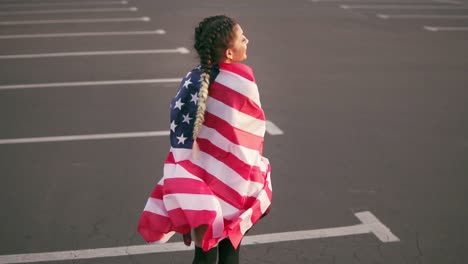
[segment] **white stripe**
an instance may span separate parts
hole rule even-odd
[[[205,210],[211,211],[216,210],[218,213],[220,210],[220,206],[218,200],[215,196],[208,194],[191,194],[178,193],[174,194],[168,194],[164,195],[164,204],[167,210],[169,211],[180,208],[184,210],[194,210],[198,211]]]
[[[262,190],[257,197],[258,198],[256,199],[260,201],[260,207],[262,215],[264,213],[265,213],[268,208],[271,204],[271,200],[270,200],[266,191],[264,190]]]
[[[216,78],[215,81],[247,97],[256,103],[260,108],[261,106],[259,95],[258,88],[256,84],[245,78],[241,76],[231,72],[230,71],[220,70],[220,72]]]
[[[68,13],[90,12],[118,12],[129,11],[134,12],[138,10],[138,8],[136,7],[130,7],[128,8],[88,8],[66,9],[44,10],[38,10],[16,11],[0,11],[0,15],[8,15],[29,14],[47,14]]]
[[[409,9],[428,10],[450,10],[467,9],[468,7],[451,6],[431,5],[340,5],[341,8],[346,9],[403,9]]]
[[[468,31],[468,27],[448,27],[430,26],[424,26],[423,28],[429,31],[437,32],[438,31]]]
[[[249,230],[253,225],[253,224],[251,221],[251,217],[253,212],[252,208],[249,208],[248,210],[241,214],[242,221],[240,223],[240,230],[242,234],[246,234],[244,233]]]
[[[2,21],[0,22],[0,26],[11,25],[16,25],[39,24],[51,24],[74,23],[95,23],[118,22],[124,22],[141,21],[146,22],[150,21],[150,17],[139,17],[135,18],[114,18],[92,19],[74,19],[52,20],[42,20],[20,21]]]
[[[166,34],[166,31],[162,29],[147,31],[124,31],[118,32],[120,31],[110,32],[88,32],[66,33],[62,33],[40,34],[28,34],[6,35],[0,35],[0,39],[8,39],[31,38],[49,38],[70,37],[74,37],[97,36],[107,36],[130,35],[148,35],[157,34],[161,35]]]
[[[145,206],[144,211],[146,211],[159,215],[166,217],[168,217],[168,214],[165,208],[164,204],[162,200],[150,197],[147,202]]]
[[[384,19],[468,19],[468,15],[428,15],[408,14],[398,14],[394,15],[390,14],[379,14],[375,15],[379,18]]]
[[[260,153],[256,150],[250,149],[240,145],[233,143],[227,139],[221,134],[214,129],[204,126],[202,126],[201,130],[200,128],[199,138],[209,139],[213,144],[225,151],[230,153],[248,165],[255,166],[259,167],[262,171],[266,172],[266,165],[262,162]]]
[[[255,197],[263,187],[263,184],[248,180],[245,179],[225,164],[209,155],[204,152],[200,151],[198,159],[190,160],[195,164],[200,167],[205,169],[209,173],[234,190],[241,196],[250,196]]]
[[[433,2],[444,3],[450,4],[454,4],[458,5],[462,3],[461,2],[453,0],[432,0]]]
[[[0,59],[8,59],[29,58],[34,58],[57,57],[81,56],[87,56],[110,55],[118,55],[141,54],[147,54],[170,53],[174,53],[187,54],[187,48],[178,48],[176,49],[167,49],[145,50],[130,50],[110,51],[106,51],[74,52],[54,53],[32,54],[6,55],[0,55]]]
[[[239,129],[258,136],[263,137],[265,133],[266,127],[264,120],[257,119],[241,112],[211,97],[207,98],[207,107],[206,111],[228,122],[232,126]]]
[[[150,131],[148,132],[121,133],[103,134],[79,135],[64,136],[46,137],[19,138],[11,139],[0,139],[0,144],[12,144],[29,143],[50,142],[67,141],[90,140],[105,139],[128,138],[144,137],[165,136],[170,135],[170,131]]]
[[[95,1],[93,2],[77,2],[57,3],[24,3],[6,4],[2,4],[1,7],[29,7],[48,6],[70,6],[77,5],[81,6],[86,5],[105,5],[124,4],[128,4],[128,1]]]
[[[173,178],[170,176],[176,176],[176,178],[183,178],[195,180],[199,181],[203,181],[200,178],[190,173],[184,168],[180,165],[176,164],[164,164],[164,175],[163,179],[168,179]]]
[[[18,89],[37,88],[60,87],[70,87],[87,86],[110,85],[133,84],[159,83],[174,83],[172,82],[179,83],[181,80],[181,78],[165,78],[163,79],[151,79],[129,80],[117,80],[97,81],[75,82],[50,83],[26,84],[4,85],[0,85],[0,90],[7,89]]]
[[[222,199],[217,198],[220,204],[223,215],[224,218],[231,221],[238,218],[242,212],[242,211],[233,206]]]
[[[15,263],[47,262],[65,260],[69,260],[90,259],[108,257],[125,256],[143,254],[184,251],[193,251],[194,247],[193,242],[191,247],[185,246],[183,242],[175,242],[177,243],[141,245],[109,248],[103,248],[41,253],[37,253],[6,255],[0,256],[0,264]],[[348,226],[330,228],[274,233],[257,235],[245,236],[242,242],[242,246],[293,241],[332,237],[366,234],[377,232],[381,234],[378,239],[389,237],[393,240],[385,239],[380,241],[384,243],[400,241],[383,223],[382,223],[370,212],[360,212],[355,214],[356,216],[364,213],[365,217],[373,216],[373,220],[371,224],[366,223]]]

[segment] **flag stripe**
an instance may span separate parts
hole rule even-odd
[[[225,71],[230,72],[238,76],[240,76],[254,83],[255,83],[255,78],[253,72],[253,70],[248,66],[244,64],[235,64],[223,63],[221,64],[220,65],[220,69]]]
[[[205,126],[200,130],[199,139],[207,139],[211,141],[215,145],[225,151],[230,153],[234,155],[239,159],[243,161],[243,162],[252,166],[256,166],[261,168],[262,172],[266,172],[267,168],[266,164],[262,161],[264,160],[258,157],[262,157],[258,154],[261,154],[256,150],[246,148],[241,145],[234,144],[214,129]]]
[[[209,96],[235,109],[256,119],[265,120],[264,112],[260,111],[260,107],[254,101],[232,89],[226,86],[225,86],[218,82],[214,82],[210,88]]]
[[[260,183],[264,183],[265,181],[263,174],[259,168],[245,163],[234,155],[221,149],[215,145],[207,139],[200,138],[198,139],[200,150],[208,154],[223,163],[234,171],[240,176],[246,180]]]
[[[224,120],[206,111],[205,116],[205,121],[203,125],[214,129],[226,138],[235,144],[248,148],[261,151],[263,147],[263,137],[257,136],[234,127],[230,126],[230,124]]]
[[[261,108],[261,103],[259,97],[258,89],[257,85],[253,82],[240,76],[228,71],[220,70],[220,72],[216,78],[215,82],[234,90],[239,93],[243,95],[256,103]]]
[[[261,137],[265,134],[265,120],[261,120],[248,115],[243,113],[238,110],[231,107],[215,99],[210,97],[207,101],[207,109],[206,111],[210,113],[219,117],[227,122],[233,127]]]

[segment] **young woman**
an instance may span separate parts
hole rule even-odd
[[[200,64],[188,73],[182,81],[178,92],[171,102],[171,117],[170,134],[171,148],[164,165],[164,174],[149,198],[139,222],[138,230],[147,242],[165,242],[176,232],[183,234],[185,244],[190,246],[193,232],[195,243],[194,263],[226,263],[239,263],[239,248],[243,235],[270,209],[272,195],[269,160],[262,156],[265,127],[265,117],[260,103],[258,91],[252,69],[240,63],[246,59],[248,40],[239,24],[227,16],[220,15],[204,18],[195,30],[195,40],[194,47],[199,56]]]

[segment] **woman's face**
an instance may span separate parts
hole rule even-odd
[[[226,50],[226,62],[239,62],[243,61],[248,58],[247,57],[247,45],[249,41],[243,33],[243,31],[240,25],[236,24],[233,28],[233,39],[231,43],[231,47],[230,48]]]

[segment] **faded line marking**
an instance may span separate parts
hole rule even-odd
[[[379,18],[384,19],[468,19],[468,15],[429,15],[409,14],[397,14],[393,15],[389,14],[379,14],[375,15]]]
[[[448,27],[430,26],[424,26],[423,28],[426,30],[434,32],[441,31],[468,31],[468,27]]]
[[[86,32],[66,33],[62,33],[40,34],[28,34],[6,35],[0,35],[0,39],[8,39],[31,38],[44,38],[67,37],[73,37],[96,36],[107,36],[130,35],[146,35],[157,34],[161,35],[166,34],[166,31],[162,29],[156,29],[158,30],[146,31],[124,31],[118,32],[120,31],[110,32]]]
[[[6,4],[2,4],[1,7],[32,7],[51,6],[72,6],[77,5],[81,6],[86,5],[105,5],[124,4],[122,5],[128,4],[128,1],[123,0],[125,1],[106,1],[84,2],[77,2],[57,3],[24,3]]]
[[[0,15],[9,15],[30,14],[49,14],[68,13],[95,12],[123,12],[128,11],[133,12],[138,11],[138,7],[131,7],[127,8],[87,8],[67,9],[45,10],[38,10],[16,11],[0,11]]]
[[[109,139],[124,138],[149,137],[162,136],[166,136],[170,134],[169,130],[165,131],[152,131],[144,132],[122,133],[96,134],[82,135],[59,136],[43,137],[20,138],[14,139],[0,139],[0,144],[15,144],[30,143],[53,142],[68,141],[91,140]]]
[[[149,54],[172,53],[187,54],[190,52],[187,48],[181,47],[174,49],[166,49],[144,50],[130,50],[108,51],[98,51],[76,52],[69,52],[53,53],[31,54],[26,54],[4,55],[0,55],[0,59],[12,59],[35,58],[58,57],[83,56],[89,56],[112,55],[119,55],[142,54]]]
[[[28,84],[3,85],[0,85],[0,90],[13,89],[22,89],[37,88],[60,87],[96,86],[103,85],[111,85],[132,84],[136,84],[159,83],[179,83],[183,78],[164,78],[162,79],[148,79],[126,80],[117,80],[97,81],[75,82],[48,83]]]
[[[268,120],[266,122],[266,132],[271,135],[280,135],[284,134],[284,132],[272,122]]]
[[[354,214],[363,224],[341,227],[311,230],[275,233],[259,235],[245,236],[242,242],[242,246],[259,244],[283,242],[321,238],[345,236],[371,233],[377,236],[380,241],[385,243],[390,242],[396,242],[400,240],[383,224],[370,212],[365,211]],[[193,250],[193,242],[191,247],[187,247],[180,241],[175,243],[141,245],[124,247],[104,248],[80,250],[55,252],[25,254],[7,255],[0,256],[0,264],[15,263],[26,263],[46,261],[73,260],[133,255]]]
[[[451,5],[452,6],[430,5],[340,5],[340,8],[347,9],[399,9],[403,10],[406,9],[427,10],[455,10],[468,9],[468,7],[455,6]]]
[[[40,24],[51,24],[74,23],[95,23],[118,22],[126,22],[141,21],[146,22],[150,21],[150,17],[138,17],[136,18],[117,18],[95,19],[74,19],[52,20],[42,20],[20,21],[4,21],[0,22],[0,26],[17,25]]]
[[[98,140],[105,139],[128,138],[145,137],[166,136],[170,135],[170,131],[168,130],[166,131],[152,131],[142,132],[120,133],[94,134],[82,135],[57,136],[41,137],[19,138],[4,139],[0,139],[0,145],[5,144],[17,144],[30,143],[53,142],[73,141],[86,140]],[[269,133],[272,135],[281,135],[276,133]]]

